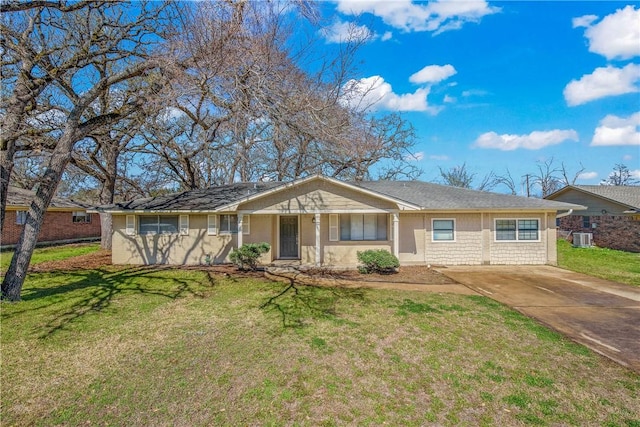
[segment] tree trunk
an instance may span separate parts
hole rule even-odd
[[[22,288],[33,252],[35,248],[46,210],[52,199],[65,168],[69,162],[73,146],[77,139],[76,131],[77,123],[67,122],[65,131],[53,152],[48,166],[27,213],[26,221],[16,247],[15,252],[1,286],[2,298],[12,301],[19,301]]]
[[[112,249],[113,218],[111,213],[100,213],[101,233],[101,249],[110,250]]]
[[[6,147],[2,147],[0,154],[0,234],[2,233],[4,225],[6,210],[8,186],[14,162],[13,161],[16,151],[15,143],[9,141]]]

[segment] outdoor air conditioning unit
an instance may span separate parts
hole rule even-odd
[[[592,245],[593,238],[593,234],[591,233],[574,233],[573,236],[573,246],[576,247],[591,247]]]

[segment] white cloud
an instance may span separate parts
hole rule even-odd
[[[342,43],[352,41],[361,42],[370,39],[374,37],[373,33],[369,29],[369,28],[363,25],[358,25],[352,22],[344,22],[339,20],[334,22],[331,26],[323,28],[321,32],[325,39],[329,43]]]
[[[462,96],[464,97],[479,96],[484,96],[488,94],[488,92],[483,90],[475,89],[471,89],[473,90],[466,90],[462,92]]]
[[[598,177],[598,173],[596,172],[583,172],[579,174],[578,173],[577,179],[584,180],[592,180],[597,178]]]
[[[417,153],[410,154],[404,157],[406,158],[403,158],[407,161],[420,161],[424,159],[424,152],[415,152]]]
[[[387,41],[391,39],[393,35],[391,31],[387,31],[381,36],[380,40],[383,41]]]
[[[635,179],[640,179],[640,169],[635,169],[637,170],[630,170],[630,176]]]
[[[443,65],[445,66],[433,65],[425,66],[424,68],[410,76],[409,81],[413,83],[419,84],[430,83],[437,83],[446,79],[457,73],[457,72],[453,66],[449,64]]]
[[[624,155],[622,158],[623,161],[629,161],[633,159],[633,157],[634,156],[626,154],[628,155]]]
[[[485,16],[496,13],[501,9],[490,6],[485,0],[465,1],[432,1],[428,3],[414,3],[410,0],[379,1],[355,0],[338,0],[337,10],[344,14],[359,15],[365,13],[370,13],[381,18],[388,25],[406,32],[418,32],[427,31],[436,33],[461,28],[464,23],[471,22],[478,22]]]
[[[608,115],[600,121],[600,125],[595,130],[591,146],[631,146],[640,145],[640,111],[626,118],[622,118],[614,115]]]
[[[586,15],[579,17],[575,18],[572,20],[573,28],[585,27],[589,27],[592,23],[598,19],[598,16],[594,15]]]
[[[573,23],[574,27],[586,27],[585,34],[589,41],[589,51],[605,56],[608,59],[629,59],[640,55],[640,9],[635,9],[631,4],[622,9],[618,9],[615,13],[606,16],[600,22],[593,24],[597,17],[592,15],[588,15],[578,18],[574,18]]]
[[[454,103],[458,100],[456,98],[448,95],[445,95],[443,101],[445,103]]]
[[[640,79],[640,65],[634,64],[629,64],[622,68],[618,68],[611,66],[596,68],[592,74],[584,75],[578,80],[573,80],[564,88],[564,96],[566,101],[569,106],[574,106],[605,97],[630,93],[638,92],[639,88],[636,84]]]
[[[499,135],[494,132],[488,132],[481,135],[475,141],[474,146],[481,148],[498,149],[504,151],[510,151],[522,148],[530,150],[537,150],[552,145],[556,145],[568,140],[578,141],[578,133],[574,130],[556,130],[547,131],[535,131],[527,135],[511,135],[507,134]]]
[[[442,161],[447,161],[450,159],[449,156],[445,155],[431,155],[430,154],[429,159],[433,160]]]
[[[343,88],[343,93],[342,102],[350,107],[362,110],[417,111],[424,111],[433,114],[437,114],[441,109],[428,105],[427,98],[430,92],[430,87],[422,87],[418,89],[413,93],[403,94],[397,94],[393,92],[392,86],[379,76],[374,76],[355,80],[351,80],[347,82]]]

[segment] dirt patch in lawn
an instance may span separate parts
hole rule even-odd
[[[36,264],[32,264],[29,268],[29,272],[46,272],[72,270],[87,269],[96,269],[111,264],[111,251],[107,250],[100,250],[98,251],[83,255],[76,256],[61,260],[57,260],[47,261]]]
[[[360,281],[365,282],[406,283],[407,284],[456,284],[457,282],[434,270],[425,266],[402,266],[397,272],[388,274],[363,274],[356,270],[309,269],[304,272],[308,275],[314,277],[354,282]]]

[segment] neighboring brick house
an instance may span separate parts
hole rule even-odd
[[[558,227],[562,230],[576,232],[591,232],[596,246],[632,252],[640,252],[640,186],[575,185],[566,187],[546,197],[546,199],[579,204],[587,206],[587,210],[558,219]]]
[[[416,181],[343,182],[332,178],[316,175],[290,182],[240,183],[121,203],[97,208],[113,215],[113,241],[112,260],[114,264],[196,264],[229,262],[230,251],[244,243],[268,242],[272,249],[260,259],[265,264],[280,261],[320,266],[357,266],[357,251],[372,249],[387,250],[398,257],[402,265],[459,264],[557,264],[555,219],[558,211],[585,209],[580,205],[471,190]]]
[[[87,213],[89,206],[81,203],[54,197],[50,204],[44,217],[44,221],[38,239],[38,243],[43,244],[82,241],[86,240],[99,239],[101,234],[100,218],[97,213]],[[34,192],[16,187],[9,186],[7,196],[7,206],[5,220],[0,242],[1,247],[10,247],[16,244],[22,231],[28,208],[34,196]]]

